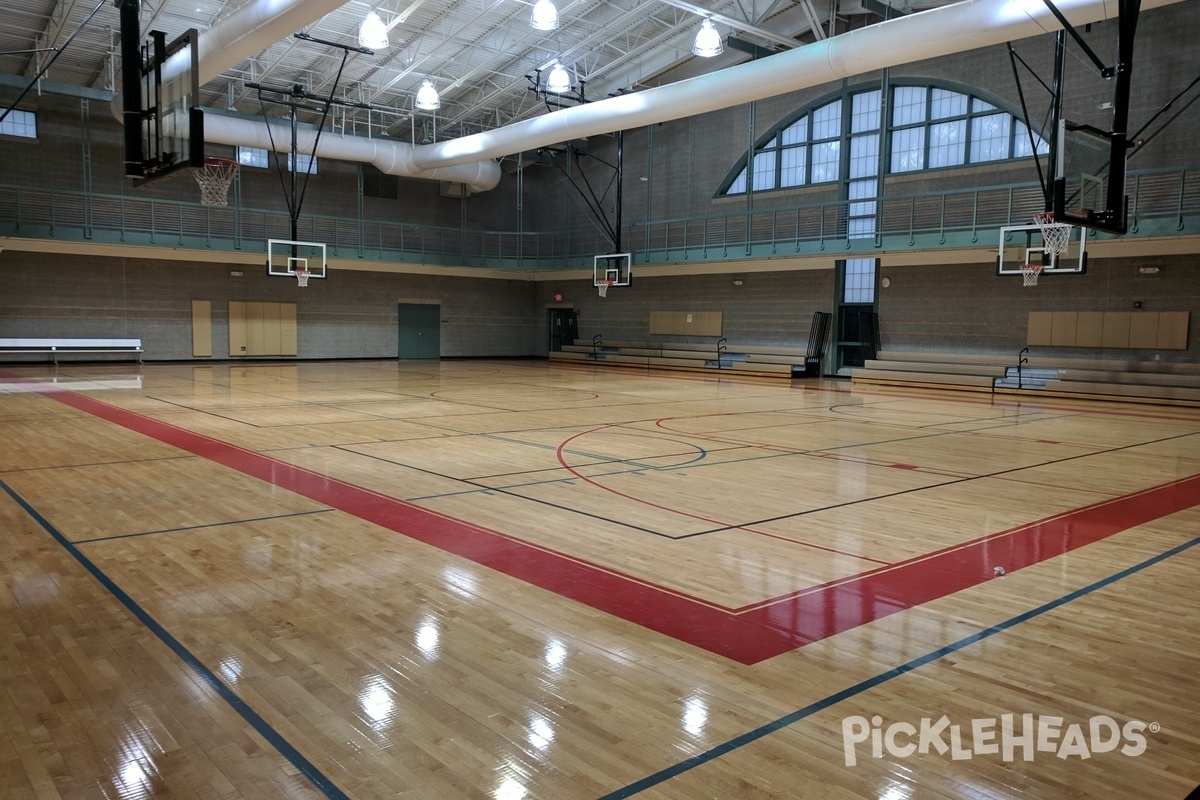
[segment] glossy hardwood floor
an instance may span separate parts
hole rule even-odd
[[[268,365],[0,367],[0,798],[551,798],[1183,798],[1200,784],[1200,546],[1200,410],[850,388],[849,384],[742,380],[502,361],[387,362]]]

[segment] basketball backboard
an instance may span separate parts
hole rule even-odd
[[[181,170],[202,167],[204,162],[203,113],[199,107],[198,54],[198,30],[190,29],[168,44],[164,33],[153,30],[143,42],[136,0],[121,0],[121,41],[123,77],[121,98],[125,133],[125,175],[138,183],[162,177]]]
[[[274,239],[269,239],[267,243],[267,275],[278,277],[295,277],[297,269],[307,270],[310,278],[323,279],[327,278],[327,270],[326,243],[321,243]]]
[[[1105,131],[1086,125],[1077,125],[1064,120],[1059,124],[1056,154],[1053,212],[1056,221],[1122,234],[1126,232],[1126,211],[1125,180],[1127,151],[1125,135]]]
[[[1087,228],[1077,226],[1071,230],[1066,251],[1058,255],[1045,245],[1040,225],[1034,224],[1001,227],[1000,232],[999,247],[997,261],[999,275],[1022,275],[1021,267],[1027,263],[1038,263],[1043,267],[1042,274],[1079,274],[1086,271],[1087,259],[1086,247],[1087,241]]]
[[[628,253],[594,255],[593,280],[593,286],[599,286],[601,281],[609,281],[611,286],[624,287],[630,285],[632,280],[632,256]]]

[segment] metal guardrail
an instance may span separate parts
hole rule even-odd
[[[866,254],[915,248],[991,246],[1001,226],[1026,223],[1044,204],[1037,183],[878,198],[875,233],[861,238],[847,236],[849,202],[842,201],[754,211],[661,220],[627,225],[623,240],[634,245],[637,263],[739,259],[842,252]],[[79,192],[0,184],[0,234],[32,238],[48,238],[264,253],[267,238],[290,238],[290,223],[286,212],[252,208],[209,207],[193,202]],[[609,251],[608,240],[593,230],[526,232],[470,230],[365,218],[306,215],[300,219],[299,238],[328,243],[331,257],[475,267],[532,270],[591,266],[593,255]],[[1176,235],[1200,228],[1200,168],[1130,172],[1130,236]]]

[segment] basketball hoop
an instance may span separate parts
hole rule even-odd
[[[1024,281],[1023,286],[1028,287],[1038,285],[1038,279],[1043,270],[1043,265],[1036,263],[1025,263],[1020,268]]]
[[[1045,248],[1049,252],[1058,255],[1065,253],[1068,247],[1072,226],[1068,224],[1054,222],[1054,216],[1052,212],[1043,212],[1034,215],[1034,220],[1041,231]]]
[[[608,280],[602,279],[595,282],[601,298],[605,298],[607,295],[607,291],[609,287],[615,285],[615,280]]]
[[[205,157],[204,166],[194,170],[193,173],[201,191],[201,204],[208,206],[226,206],[228,190],[240,167],[237,161],[213,157]]]
[[[293,271],[298,281],[298,286],[302,288],[307,287],[309,278],[312,273],[307,269],[299,268]]]

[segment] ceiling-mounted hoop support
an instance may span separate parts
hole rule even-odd
[[[616,135],[617,145],[617,162],[613,164],[587,152],[573,143],[567,143],[563,149],[542,148],[537,152],[547,156],[583,201],[597,226],[613,245],[613,252],[622,252],[623,175],[624,131],[618,131]],[[611,176],[599,194],[588,178],[581,161],[582,157],[588,157],[612,171]],[[565,169],[557,158],[565,154],[577,168],[572,173]],[[613,194],[612,209],[613,219],[609,218],[605,208],[611,190]]]
[[[327,96],[314,95],[298,84],[289,88],[275,88],[256,83],[245,83],[246,87],[257,91],[272,150],[276,152],[270,121],[267,117],[263,92],[280,97],[269,101],[289,108],[291,175],[290,192],[285,185],[285,190],[291,225],[291,240],[298,240],[298,222],[304,198],[323,131],[333,106],[355,106],[370,109],[370,105],[350,103],[335,98],[350,53],[373,55],[373,50],[317,38],[302,32],[294,34],[293,38],[343,50],[341,62]],[[298,185],[298,111],[302,108],[321,113],[321,119],[317,127],[303,187]],[[320,107],[306,106],[306,102],[318,103]],[[281,182],[283,181],[282,168],[278,166]]]

